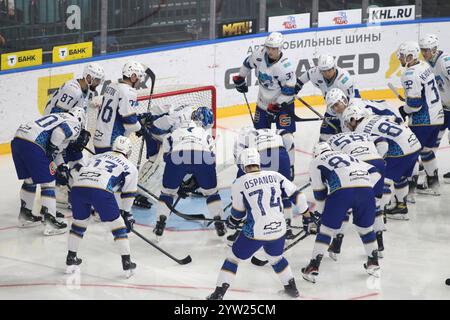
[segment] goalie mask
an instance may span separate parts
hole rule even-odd
[[[192,114],[191,119],[195,122],[200,126],[201,126],[205,129],[211,128],[213,126],[214,122],[214,115],[211,109],[207,107],[198,107]]]

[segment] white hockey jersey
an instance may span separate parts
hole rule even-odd
[[[373,187],[381,177],[376,171],[374,167],[347,154],[337,151],[333,151],[322,154],[311,161],[309,170],[311,182],[311,186],[313,190],[314,196],[317,201],[317,211],[322,212],[324,205],[324,201],[327,196],[338,190],[348,188]]]
[[[166,136],[163,143],[163,149],[164,155],[171,152],[186,151],[196,151],[215,152],[215,146],[214,141],[212,137],[203,127],[197,126],[195,122],[191,121],[185,121],[174,131]]]
[[[439,51],[436,58],[433,62],[429,62],[434,74],[440,94],[442,105],[443,103],[443,108],[450,111],[450,55],[447,54],[441,51]]]
[[[334,135],[327,141],[330,145],[334,151],[340,151],[349,155],[361,161],[366,161],[378,159],[383,159],[384,153],[380,155],[380,153],[375,144],[376,140],[381,138],[374,137],[364,133],[347,132],[345,133],[341,133]],[[383,143],[386,145],[384,149],[387,151],[387,143],[384,139],[378,143]]]
[[[409,126],[438,125],[443,124],[444,118],[443,110],[437,83],[431,67],[427,64],[423,62],[419,62],[419,63],[404,70],[401,76],[401,82],[404,89],[407,103],[404,110],[409,114]]]
[[[336,67],[336,74],[335,78],[330,81],[325,79],[321,73],[317,66],[311,68],[304,73],[298,78],[299,82],[303,85],[310,81],[311,81],[314,86],[321,90],[324,99],[329,91],[334,88],[338,88],[342,90],[346,95],[348,99],[356,97],[360,97],[359,92],[355,87],[354,79],[346,70]]]
[[[127,84],[119,82],[111,84],[106,88],[103,98],[103,101],[97,117],[96,128],[93,141],[96,148],[110,148],[117,137],[122,135],[128,137],[132,132],[139,131],[141,127],[136,115],[136,108],[138,107],[137,94],[136,90]]]
[[[289,133],[283,129],[263,129],[245,128],[240,130],[234,144],[234,154],[235,160],[238,160],[239,156],[243,150],[250,147],[255,148],[259,151],[275,148],[285,148],[288,152],[292,147],[294,142],[292,136],[286,133]]]
[[[277,172],[271,171],[258,171],[260,172],[248,173],[235,180],[231,188],[232,196],[232,215],[236,218],[241,219],[246,217],[246,222],[242,230],[245,236],[252,239],[261,240],[275,240],[285,235],[286,231],[286,225],[283,212],[282,193],[285,192],[287,196],[291,196],[296,192],[297,187],[283,176]]]
[[[151,113],[153,121],[150,131],[153,137],[158,140],[162,142],[167,134],[172,132],[178,128],[183,122],[190,121],[193,110],[193,107],[190,105],[181,105],[177,106],[169,105],[157,105],[151,109]]]
[[[15,137],[17,137],[34,143],[40,146],[43,150],[47,152],[50,143],[57,147],[59,152],[54,161],[58,165],[63,163],[62,151],[67,148],[68,144],[77,139],[81,130],[81,125],[77,118],[68,113],[58,113],[44,116],[35,121],[29,122],[20,126],[16,132]]]
[[[258,107],[264,110],[267,110],[269,104],[274,104],[291,103],[294,99],[296,80],[294,68],[289,59],[282,54],[279,60],[273,63],[269,63],[268,56],[264,47],[257,50],[251,55],[245,59],[239,73],[240,76],[245,78],[251,71],[251,69],[255,69],[255,74],[258,79],[259,89],[257,103]]]
[[[71,172],[73,179],[73,183],[72,187],[86,187],[104,190],[113,193],[120,193],[120,197],[122,201],[118,201],[119,207],[124,210],[130,212],[137,190],[138,172],[134,164],[121,153],[112,151],[96,155],[89,159],[86,165],[80,168],[79,171],[73,170]]]
[[[49,100],[44,110],[44,115],[47,115],[51,113],[55,113],[66,112],[70,111],[73,107],[77,106],[86,109],[88,105],[88,94],[83,92],[79,83],[77,80],[73,79],[66,82],[58,89],[54,92],[52,96]]]
[[[371,116],[363,119],[354,132],[363,133],[385,138],[389,146],[387,153],[385,154],[385,158],[390,157],[399,157],[413,153],[421,149],[421,144],[413,132],[408,127],[391,122],[389,119],[383,116]]]

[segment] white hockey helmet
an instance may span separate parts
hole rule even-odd
[[[342,116],[344,123],[351,123],[352,119],[357,121],[367,116],[369,114],[359,106],[354,104],[350,104],[344,111],[342,115]]]
[[[68,113],[75,117],[80,123],[82,128],[86,127],[85,126],[86,120],[86,111],[81,107],[73,107]]]
[[[247,166],[254,165],[260,166],[260,156],[258,150],[255,148],[247,148],[241,153],[240,158],[241,167],[244,168],[244,171]]]
[[[348,104],[348,100],[345,94],[341,89],[337,88],[333,88],[327,93],[326,97],[326,101],[327,107],[330,111],[332,108],[336,103],[340,101],[343,103],[347,106]]]
[[[118,136],[115,140],[112,146],[112,150],[117,152],[121,153],[127,157],[129,157],[131,155],[132,151],[132,147],[131,140],[128,138],[124,136]]]
[[[85,79],[89,86],[92,85],[95,80],[98,80],[98,84],[100,84],[104,81],[105,75],[104,69],[97,63],[93,62],[91,62],[84,66],[83,77]],[[87,78],[88,74],[91,78],[91,82],[87,82]]]
[[[435,49],[437,50],[439,43],[438,37],[436,35],[432,34],[425,34],[424,36],[420,38],[419,43],[420,50],[421,49]]]
[[[405,61],[409,55],[412,55],[413,60],[417,60],[419,57],[420,49],[418,43],[413,41],[407,41],[400,44],[400,45],[397,52],[397,57],[399,58],[404,55]]]
[[[136,75],[141,82],[145,80],[145,70],[142,64],[136,61],[128,61],[123,67],[122,71],[122,75],[128,78],[131,78],[133,74],[137,74]]]
[[[277,48],[281,50],[284,40],[284,38],[282,34],[278,32],[272,32],[265,40],[264,46],[273,48]]]
[[[328,54],[320,54],[318,58],[318,67],[320,71],[326,71],[332,69],[336,67],[335,60],[333,56]]]
[[[332,151],[332,149],[330,145],[326,142],[319,142],[314,146],[313,151],[313,157],[315,158],[326,152]]]

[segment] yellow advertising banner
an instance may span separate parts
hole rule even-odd
[[[25,67],[28,67],[42,64],[42,49],[35,49],[31,50],[1,54],[1,70],[6,70]]]
[[[52,59],[53,63],[81,59],[92,57],[93,49],[92,42],[82,42],[84,43],[71,44],[59,46],[54,46],[52,53]]]

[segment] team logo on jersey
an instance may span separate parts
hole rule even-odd
[[[367,171],[359,170],[354,171],[350,172],[349,176],[353,176],[360,177],[366,176],[368,175]]]
[[[359,154],[369,151],[369,148],[367,147],[359,147],[355,148],[354,150],[352,150],[350,154],[352,155],[355,154]]]
[[[291,118],[290,116],[286,114],[283,114],[279,116],[279,122],[280,126],[287,127],[291,125]]]
[[[272,222],[269,224],[264,226],[264,230],[276,230],[281,227],[281,222]]]
[[[273,81],[271,76],[267,74],[260,71],[259,71],[258,75],[258,79],[261,85],[265,86],[263,87],[268,87],[273,85]]]
[[[50,162],[49,166],[49,170],[51,175],[55,175],[57,167],[55,162],[53,161],[51,162]]]
[[[101,174],[97,172],[84,172],[79,175],[80,177],[93,178],[97,178],[101,176]]]

